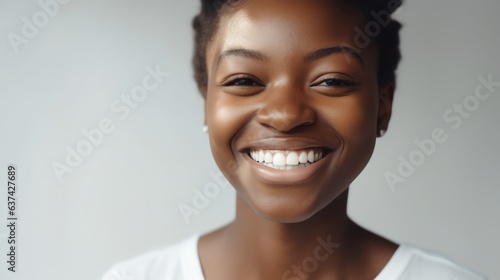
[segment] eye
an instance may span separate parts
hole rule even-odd
[[[360,83],[350,76],[345,74],[339,73],[328,73],[316,78],[310,87],[315,91],[321,94],[328,96],[338,96],[338,97],[347,95],[358,90]]]
[[[324,86],[333,87],[338,86],[336,87],[349,86],[359,85],[355,81],[341,78],[327,78],[323,79],[319,82],[312,85],[315,86]]]
[[[252,96],[257,94],[265,90],[265,85],[257,78],[251,75],[247,74],[235,74],[235,75],[228,77],[222,81],[219,85],[222,91],[228,94],[236,96]]]
[[[242,87],[259,86],[263,86],[261,83],[256,81],[257,80],[249,76],[236,76],[238,77],[231,78],[228,80],[223,82],[222,85],[223,86],[235,86]]]

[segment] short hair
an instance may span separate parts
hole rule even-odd
[[[380,21],[381,14],[385,14],[387,23],[380,27],[380,31],[372,39],[377,43],[379,55],[378,74],[378,81],[379,85],[384,85],[391,82],[395,84],[396,75],[395,73],[401,57],[399,46],[400,41],[399,32],[401,28],[401,24],[390,16],[402,4],[402,0],[340,0],[344,3],[352,5],[361,11],[367,23]],[[209,42],[218,26],[220,11],[225,6],[231,6],[243,0],[201,0],[201,11],[193,18],[192,25],[195,33],[194,40],[194,53],[192,62],[194,73],[194,78],[201,93],[205,98],[208,84],[208,78],[206,60],[206,49]],[[368,28],[368,23],[365,27]]]

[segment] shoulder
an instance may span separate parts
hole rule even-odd
[[[198,280],[201,273],[201,268],[198,261],[197,244],[199,236],[196,235],[175,244],[159,249],[153,250],[133,258],[118,263],[112,266],[103,276],[100,280],[172,280],[189,279]],[[199,270],[195,269],[199,266]]]
[[[440,255],[428,251],[413,245],[403,244],[396,251],[386,266],[375,280],[409,280],[413,279],[444,280],[485,280],[485,278],[463,267]]]

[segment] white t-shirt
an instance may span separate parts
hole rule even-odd
[[[102,280],[204,280],[204,278],[199,258],[197,247],[199,235],[195,235],[181,242],[162,249],[155,250],[137,257],[114,265],[102,278]],[[400,245],[388,263],[380,273],[374,280],[484,280],[485,278],[469,271],[440,256],[425,251],[414,246],[404,244]]]

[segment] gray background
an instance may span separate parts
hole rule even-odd
[[[8,38],[10,32],[21,34],[24,16],[29,20],[42,9],[38,1],[2,1],[0,5],[0,129],[0,185],[6,186],[6,166],[12,162],[18,165],[18,274],[6,273],[6,262],[0,262],[0,279],[75,280],[97,279],[114,262],[219,226],[233,219],[235,192],[229,188],[223,189],[188,225],[177,210],[181,203],[192,204],[193,189],[200,189],[214,181],[208,174],[217,170],[210,153],[207,138],[201,131],[203,104],[191,76],[192,33],[190,22],[198,7],[198,1],[73,0],[60,5],[58,12],[15,52]],[[472,1],[460,0],[413,0],[406,3],[396,16],[405,24],[402,34],[403,59],[399,72],[393,119],[388,133],[378,141],[375,153],[368,167],[352,185],[349,208],[351,217],[366,227],[398,242],[409,242],[436,251],[495,280],[500,274],[500,207],[499,200],[500,134],[499,127],[500,87],[477,107],[457,130],[443,119],[444,112],[473,95],[480,75],[500,82],[500,40],[498,36],[500,2],[494,0]],[[75,147],[84,137],[81,129],[96,129],[103,118],[111,119],[115,127],[70,174],[65,174],[61,183],[53,171],[52,162],[65,162],[66,146]],[[383,177],[386,171],[397,172],[401,156],[405,158],[418,149],[414,141],[430,137],[434,128],[442,128],[448,137],[406,180],[391,190]],[[113,101],[140,84],[147,74],[146,67],[158,66],[170,75],[122,120],[110,108]],[[6,188],[2,186],[0,194],[0,261],[7,253]]]

